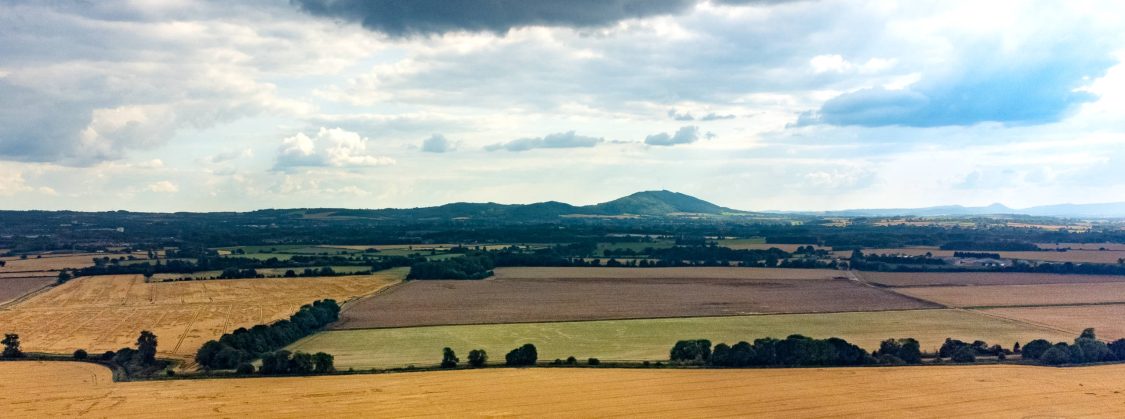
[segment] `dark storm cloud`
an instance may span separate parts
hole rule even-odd
[[[695,0],[420,0],[292,0],[293,4],[309,14],[360,22],[365,28],[395,36],[441,33],[459,31],[505,33],[514,28],[530,26],[598,27],[608,25],[622,20],[677,13],[695,4]]]

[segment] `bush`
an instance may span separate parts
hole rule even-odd
[[[576,365],[577,363],[577,359],[573,356],[569,356],[566,360],[566,364],[569,365]]]
[[[116,355],[114,351],[106,351],[98,358],[103,361],[108,361],[112,360],[115,356]]]
[[[898,366],[907,364],[904,360],[894,355],[887,354],[883,354],[878,357],[879,364],[883,365],[887,365]]]
[[[1063,344],[1058,346],[1053,346],[1045,351],[1040,358],[1041,362],[1051,365],[1060,365],[1068,363],[1070,359],[1070,351]],[[1026,345],[1023,351],[1027,351]]]
[[[509,352],[505,358],[507,366],[533,366],[537,361],[537,350],[535,346],[531,344],[526,344]]]
[[[82,349],[77,349],[73,354],[73,358],[77,360],[84,360],[88,358],[88,352]]]
[[[1045,352],[1053,346],[1049,341],[1042,339],[1037,339],[1029,342],[1021,348],[1021,354],[1024,359],[1039,360]]]
[[[880,344],[880,349],[875,352],[875,356],[880,359],[880,363],[882,363],[882,356],[889,355],[894,357],[906,364],[921,364],[921,354],[919,342],[912,338],[906,338],[904,339],[887,339]]]
[[[468,360],[469,364],[473,367],[478,368],[484,366],[487,361],[488,356],[485,350],[481,349],[478,349],[469,351]]]
[[[595,366],[600,365],[600,360],[597,358],[589,358],[587,363],[589,364],[587,365]]]
[[[236,369],[236,373],[242,375],[247,375],[255,373],[255,367],[251,364],[247,362],[243,362],[238,365]]]

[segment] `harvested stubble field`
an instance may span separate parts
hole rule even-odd
[[[1119,243],[1038,243],[1037,246],[1044,249],[1049,249],[1068,248],[1072,250],[1092,250],[1096,251],[1105,248],[1103,249],[1114,251],[1125,251],[1125,244]]]
[[[1114,340],[1125,337],[1125,311],[1125,304],[1106,304],[1099,305],[1054,306],[1044,307],[1017,307],[980,310],[987,314],[1000,316],[1025,322],[1039,324],[1061,329],[1076,334],[1088,327],[1094,327],[1100,339]]]
[[[1002,258],[1037,261],[1054,262],[1093,263],[1116,264],[1118,260],[1125,257],[1125,250],[1108,250],[1104,251],[1094,250],[1074,250],[1063,252],[1047,250],[1043,251],[986,251],[1000,254]],[[956,251],[943,250],[927,247],[911,247],[907,248],[894,248],[864,249],[863,252],[867,254],[901,254],[911,256],[917,256],[930,253],[935,257],[952,257]],[[834,254],[840,257],[849,257],[851,253],[839,251]]]
[[[93,258],[107,257],[114,258],[129,256],[122,254],[100,253],[84,253],[78,254],[52,255],[48,254],[38,258],[34,256],[30,256],[26,259],[21,259],[17,257],[8,257],[0,258],[6,262],[5,266],[0,268],[0,273],[9,272],[54,271],[65,269],[89,267],[94,265]],[[146,253],[136,253],[132,255],[141,258],[146,258]]]
[[[706,417],[751,416],[799,418],[804,417],[1060,417],[1125,415],[1125,385],[1118,378],[1125,373],[1125,365],[1067,368],[999,365],[977,366],[801,369],[751,369],[649,370],[533,368],[444,371],[396,374],[206,380],[111,382],[108,369],[92,364],[57,362],[0,362],[0,375],[22,379],[0,381],[0,408],[13,417],[76,416],[115,417],[152,417],[155,412],[168,417],[456,417]]]
[[[0,278],[0,307],[8,302],[19,298],[27,294],[48,286],[54,283],[56,279],[53,277],[11,277]]]
[[[793,334],[822,338],[837,336],[870,350],[877,349],[880,341],[894,337],[914,337],[928,350],[936,350],[947,336],[970,341],[978,339],[1002,344],[1006,347],[1017,341],[1024,342],[1036,338],[1072,340],[1072,334],[961,310],[907,310],[900,311],[680,318],[449,326],[348,330],[337,330],[318,333],[291,345],[289,349],[310,352],[324,351],[335,355],[337,368],[378,368],[437,364],[441,357],[441,348],[448,346],[464,357],[472,349],[484,348],[498,363],[509,350],[525,343],[535,344],[543,361],[575,356],[581,359],[596,357],[603,360],[659,361],[667,359],[669,350],[677,340],[699,338],[730,344],[767,336],[781,338]]]
[[[1061,305],[1113,303],[1125,303],[1125,282],[1107,282],[1105,283],[1018,285],[994,285],[951,287],[947,286],[931,287],[913,287],[895,288],[896,292],[953,307],[988,307]]]
[[[991,285],[1024,285],[1047,284],[1073,284],[1125,282],[1125,276],[1105,275],[1067,275],[1028,273],[957,272],[860,272],[856,273],[867,281],[873,283],[893,287],[948,286]]]
[[[502,268],[496,270],[496,278],[478,281],[434,280],[412,281],[356,303],[343,312],[334,329],[587,320],[734,315],[765,313],[802,313],[891,310],[933,308],[937,306],[844,279],[839,271],[747,268]]]
[[[68,354],[79,348],[95,353],[134,345],[140,330],[152,330],[160,340],[158,350],[163,356],[191,357],[204,342],[240,327],[248,327],[288,317],[302,305],[318,299],[333,298],[341,302],[355,297],[369,294],[401,280],[407,269],[401,268],[366,276],[284,279],[257,279],[146,283],[140,275],[99,276],[79,278],[34,296],[0,312],[0,322],[5,332],[19,333],[25,351]]]

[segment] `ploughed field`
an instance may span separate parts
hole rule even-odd
[[[463,359],[471,349],[486,349],[493,362],[503,363],[504,353],[525,343],[535,344],[541,360],[596,357],[604,361],[665,361],[676,340],[701,338],[731,344],[763,337],[783,338],[794,333],[818,338],[839,337],[870,350],[878,349],[880,341],[890,338],[912,337],[918,339],[924,351],[936,351],[947,337],[970,341],[979,339],[1009,347],[1014,343],[1043,338],[1055,341],[1072,339],[1076,334],[962,310],[903,310],[899,311],[795,314],[620,320],[506,324],[343,330],[320,332],[299,341],[287,349],[313,353],[322,351],[334,354],[337,368],[386,368],[436,365],[441,360],[441,347],[452,347]]]
[[[94,353],[134,346],[140,330],[152,330],[159,339],[158,351],[162,356],[191,357],[203,343],[235,329],[287,318],[301,306],[319,299],[332,298],[341,302],[377,291],[404,278],[408,269],[400,268],[363,276],[281,279],[255,279],[146,283],[141,275],[94,276],[78,278],[0,310],[0,324],[4,332],[19,333],[24,351],[68,354],[79,348]]]
[[[89,267],[94,265],[93,258],[106,257],[115,258],[129,256],[121,254],[97,253],[82,253],[80,254],[65,254],[55,255],[47,254],[40,257],[31,256],[26,259],[21,259],[17,257],[0,257],[5,262],[5,266],[0,268],[0,273],[20,272],[53,271],[64,269]],[[140,258],[146,258],[146,253],[134,253],[133,256]]]
[[[56,281],[56,277],[0,277],[0,307],[25,295],[48,286]]]
[[[1114,282],[1125,283],[1125,276],[1105,275],[1071,275],[1028,273],[959,272],[859,272],[858,275],[868,282],[891,287],[942,286],[997,285],[1073,284],[1104,283]]]
[[[1049,305],[1096,304],[1109,303],[1125,303],[1125,282],[1105,282],[1099,283],[1017,285],[1002,285],[914,287],[894,288],[896,292],[954,307],[1038,306]]]
[[[111,382],[109,370],[93,364],[61,362],[2,362],[0,376],[19,378],[0,381],[0,408],[10,417],[82,416],[103,417],[259,417],[486,417],[509,416],[534,417],[679,417],[760,416],[796,418],[807,417],[1032,417],[1125,416],[1125,365],[1067,368],[1000,365],[972,366],[802,369],[704,369],[690,370],[542,368],[465,370],[394,374],[202,380]]]
[[[803,313],[923,309],[937,306],[849,280],[839,271],[821,270],[743,268],[499,268],[494,278],[477,281],[431,280],[412,281],[356,303],[345,309],[334,329],[349,329],[464,324],[511,323],[584,320],[739,315],[759,313]]]

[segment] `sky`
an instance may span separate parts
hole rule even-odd
[[[1047,204],[1125,201],[1125,28],[1120,23],[1125,4],[1112,1],[978,1],[532,0],[260,0],[240,1],[128,0],[82,1],[0,0],[0,209],[214,211],[318,207],[376,208],[429,206],[452,202],[528,203],[555,200],[581,205],[602,202],[638,191],[668,189],[744,210],[819,210],[1003,203],[1016,208]]]

